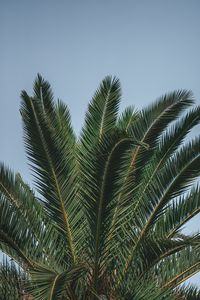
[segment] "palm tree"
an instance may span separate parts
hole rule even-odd
[[[74,134],[67,106],[60,99],[55,103],[52,91],[48,82],[38,75],[34,84],[33,93],[31,97],[23,90],[21,94],[22,101],[20,110],[23,122],[25,148],[34,178],[36,193],[25,183],[19,174],[15,174],[2,163],[0,167],[0,249],[20,267],[20,278],[16,277],[17,268],[11,267],[8,262],[1,264],[0,271],[2,278],[6,276],[3,270],[7,269],[10,279],[14,277],[16,284],[21,281],[23,286],[23,296],[38,300],[67,299],[151,300],[162,299],[180,299],[195,300],[199,299],[199,292],[193,288],[179,287],[182,283],[200,270],[200,234],[184,235],[182,229],[184,225],[200,211],[200,188],[197,181],[200,171],[200,138],[184,139],[193,127],[200,123],[200,107],[194,107],[194,100],[191,92],[180,90],[167,94],[140,112],[129,106],[119,117],[118,112],[121,95],[120,80],[107,76],[101,83],[89,105],[84,125],[78,140]],[[9,294],[4,299],[22,299],[16,294],[14,298],[9,298]],[[13,283],[6,291],[13,290],[15,285]]]

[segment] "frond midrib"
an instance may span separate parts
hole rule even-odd
[[[50,295],[48,300],[53,300],[54,291],[56,286],[56,283],[60,275],[61,274],[57,274],[54,279],[52,285],[50,292]]]
[[[106,112],[108,104],[111,91],[111,87],[110,85],[108,92],[106,96],[105,104],[103,109],[101,121],[99,131],[99,141],[102,137],[103,133],[104,122],[106,114]]]

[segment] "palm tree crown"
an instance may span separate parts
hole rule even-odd
[[[39,74],[35,80],[32,97],[22,90],[21,114],[23,122],[25,148],[34,177],[37,194],[25,183],[19,174],[15,174],[3,164],[0,165],[0,249],[17,263],[20,269],[15,264],[1,263],[0,274],[3,299],[31,299],[42,300],[65,299],[80,300],[84,299],[135,300],[178,299],[195,300],[200,299],[200,292],[191,287],[183,287],[179,285],[200,270],[200,234],[184,235],[182,231],[183,225],[200,212],[200,188],[197,181],[200,171],[200,140],[199,136],[191,140],[185,138],[194,126],[198,125],[200,120],[200,107],[194,106],[194,100],[190,91],[180,90],[165,95],[140,112],[129,106],[120,116],[118,113],[121,95],[120,80],[107,76],[102,82],[90,102],[82,131],[78,140],[74,133],[67,106],[60,100],[55,103],[51,87]]]

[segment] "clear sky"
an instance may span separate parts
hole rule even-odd
[[[33,81],[39,71],[52,85],[55,95],[65,101],[69,106],[71,111],[73,124],[78,134],[82,124],[87,105],[100,81],[108,74],[115,75],[121,79],[123,94],[121,109],[130,104],[140,108],[150,103],[159,96],[174,89],[189,89],[193,91],[198,104],[200,103],[200,0],[78,0],[0,0],[0,85],[1,89],[0,104],[0,159],[15,170],[20,171],[27,181],[31,181],[22,141],[22,131],[19,111],[20,91],[25,88],[30,93]],[[187,231],[195,231],[199,227],[199,217],[187,227]],[[200,286],[199,275],[192,280]],[[198,133],[199,128],[194,131],[194,135]]]

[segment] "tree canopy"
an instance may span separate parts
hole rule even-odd
[[[92,299],[127,300],[154,300],[158,299],[173,300],[200,300],[200,292],[192,287],[180,285],[200,270],[200,237],[198,233],[189,235],[183,234],[182,229],[186,223],[200,212],[200,188],[197,180],[200,173],[200,137],[186,138],[191,129],[198,125],[200,120],[200,107],[196,106],[192,93],[185,90],[179,90],[166,94],[144,109],[138,111],[131,106],[127,108],[120,114],[121,87],[118,78],[108,76],[102,81],[89,104],[82,130],[78,138],[74,132],[69,111],[67,105],[59,99],[55,101],[50,84],[38,75],[34,83],[32,97],[22,90],[20,112],[22,116],[25,146],[30,168],[34,176],[35,191],[20,176],[2,163],[0,167],[0,249],[18,265],[11,263],[6,259],[0,266],[0,288],[4,299],[28,299],[45,300],[64,299],[81,300]]]

